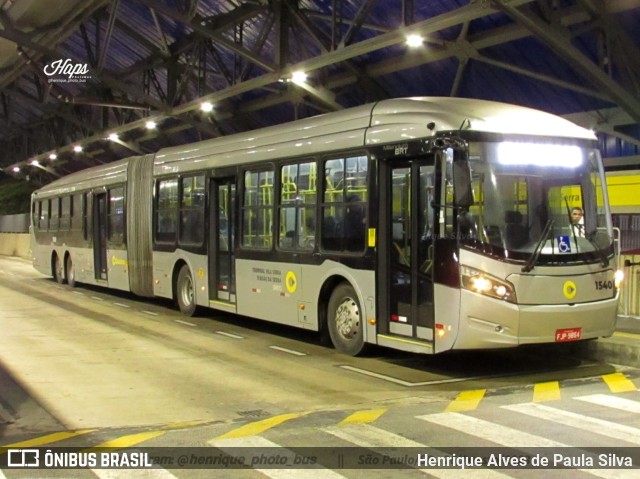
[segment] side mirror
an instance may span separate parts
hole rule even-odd
[[[473,196],[471,172],[467,150],[459,150],[455,149],[454,154],[452,172],[454,192],[454,206],[460,208],[468,208],[474,204]]]

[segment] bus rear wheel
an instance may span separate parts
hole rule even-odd
[[[76,283],[75,278],[75,274],[73,262],[70,255],[68,255],[66,259],[66,264],[65,268],[67,283],[70,287],[75,287]]]
[[[196,309],[195,288],[193,279],[189,268],[187,265],[183,265],[180,270],[177,278],[176,287],[176,298],[178,306],[182,314],[186,316],[194,316]]]
[[[357,295],[353,287],[347,283],[341,283],[334,290],[331,295],[328,305],[328,315],[327,320],[329,333],[331,341],[336,349],[341,352],[353,356],[357,356],[365,351],[362,310],[359,303]]]
[[[65,280],[63,262],[57,254],[54,254],[52,263],[53,275],[54,279],[60,284],[63,284]]]

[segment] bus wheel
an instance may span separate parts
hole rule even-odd
[[[331,295],[328,306],[328,328],[332,343],[337,350],[343,353],[353,356],[360,354],[364,351],[363,323],[362,312],[356,293],[352,286],[346,283],[341,283],[334,290]]]
[[[68,255],[66,259],[66,265],[65,269],[66,273],[65,275],[67,280],[67,284],[71,287],[75,287],[76,284],[75,279],[75,274],[73,262],[70,255]]]
[[[187,265],[183,265],[178,274],[176,289],[176,299],[181,313],[187,316],[194,316],[196,309],[195,291],[194,282],[191,273]]]
[[[63,264],[60,258],[57,254],[54,254],[53,263],[53,274],[54,278],[59,284],[63,284],[65,279],[64,276],[64,269]]]

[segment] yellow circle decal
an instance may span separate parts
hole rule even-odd
[[[297,287],[297,279],[295,273],[291,271],[290,271],[286,273],[285,282],[286,288],[289,293],[293,293],[296,291]]]
[[[572,299],[576,296],[577,290],[577,288],[574,282],[570,281],[566,281],[564,284],[563,288],[563,292],[566,298],[568,299]]]

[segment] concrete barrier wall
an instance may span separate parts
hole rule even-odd
[[[27,259],[31,259],[30,242],[30,235],[27,233],[0,233],[0,255],[22,257]]]
[[[30,219],[29,214],[16,214],[12,215],[0,215],[0,233],[28,233],[29,229]]]

